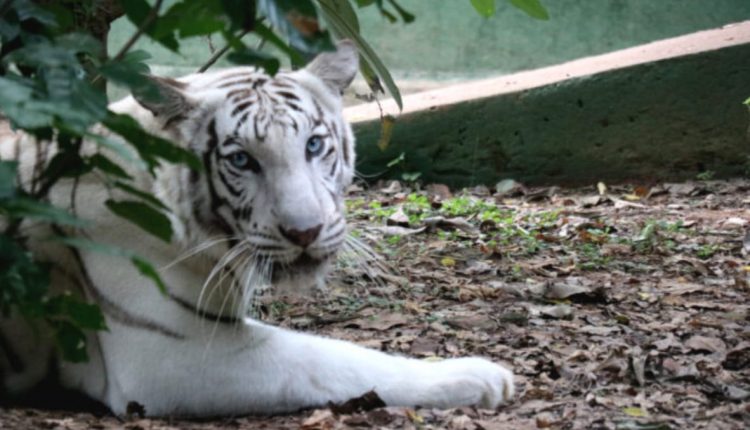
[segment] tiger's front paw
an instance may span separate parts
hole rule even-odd
[[[416,362],[416,367],[389,386],[381,386],[377,391],[387,404],[395,406],[417,406],[443,408],[450,408],[462,406],[478,406],[486,408],[494,408],[509,401],[514,396],[513,374],[508,369],[484,359],[472,357],[446,360],[438,362]]]
[[[471,357],[446,360],[435,364],[439,377],[440,385],[435,389],[442,390],[449,395],[445,406],[450,407],[468,405],[474,405],[486,408],[495,408],[500,405],[507,403],[513,398],[515,390],[513,379],[513,373],[504,367],[484,359]]]

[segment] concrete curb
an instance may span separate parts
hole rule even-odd
[[[383,152],[375,145],[380,133],[380,110],[371,104],[348,108],[345,115],[353,122],[358,139],[359,171],[365,174],[382,171],[387,162],[404,153],[406,162],[388,173],[395,177],[403,171],[420,171],[425,182],[439,182],[460,186],[482,183],[490,185],[503,178],[511,178],[530,184],[583,184],[598,181],[639,181],[690,178],[703,171],[712,171],[719,177],[743,175],[750,164],[750,146],[747,139],[748,114],[742,103],[750,94],[750,21],[532,71],[462,84],[404,97],[404,113],[399,116],[388,148]],[[384,110],[389,113],[398,112],[392,101],[385,101]]]

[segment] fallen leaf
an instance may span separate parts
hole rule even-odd
[[[361,318],[347,322],[347,327],[357,327],[366,330],[375,330],[382,331],[406,324],[409,322],[409,318],[402,314],[394,313],[388,313],[384,314],[377,314],[370,317]]]
[[[572,319],[573,315],[573,311],[572,307],[566,304],[557,304],[557,305],[538,307],[540,308],[534,308],[534,312],[536,312],[544,316],[557,319]]]
[[[623,412],[627,415],[633,417],[647,417],[648,413],[642,409],[638,407],[625,407],[627,408],[623,408]]]
[[[385,403],[373,389],[360,396],[349,400],[341,404],[337,404],[329,403],[328,406],[329,410],[338,415],[369,411],[378,408],[386,407]]]
[[[376,231],[381,233],[386,236],[408,236],[418,234],[424,232],[426,229],[426,227],[414,228],[410,228],[394,225],[384,226],[372,227],[370,230]]]
[[[404,213],[403,207],[399,206],[397,210],[392,214],[388,217],[387,222],[390,225],[404,226],[404,227],[409,225],[409,217]]]
[[[437,227],[457,229],[473,234],[478,234],[480,230],[464,218],[461,217],[447,218],[440,216],[429,217],[422,220],[423,224],[433,228]]]
[[[603,196],[607,194],[607,188],[606,184],[602,182],[598,182],[597,184],[597,188],[599,195]]]
[[[427,192],[436,197],[440,200],[445,200],[449,199],[453,197],[452,193],[447,185],[434,183],[432,184],[428,184],[425,188]]]
[[[516,195],[523,194],[524,187],[519,183],[512,179],[505,179],[498,182],[495,186],[495,191],[496,189],[495,197],[503,197]]]
[[[332,430],[336,425],[337,421],[333,414],[333,412],[327,409],[320,409],[313,411],[312,415],[303,421],[301,427],[304,430]]]
[[[720,339],[698,335],[694,335],[685,342],[685,345],[690,351],[695,352],[724,353],[726,349],[725,343]]]
[[[456,264],[456,260],[451,257],[443,257],[440,261],[441,265],[447,267],[454,267]]]

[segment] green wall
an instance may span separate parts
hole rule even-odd
[[[372,7],[361,9],[362,33],[398,77],[431,79],[487,76],[550,65],[577,58],[624,48],[647,42],[750,19],[750,0],[541,0],[551,15],[550,21],[539,21],[529,17],[503,0],[497,0],[499,10],[494,17],[487,19],[481,17],[472,9],[469,0],[400,0],[400,4],[418,17],[412,24],[390,24]],[[152,64],[160,66],[154,72],[172,75],[188,74],[209,57],[210,52],[205,39],[199,38],[185,45],[178,56],[144,38],[137,47],[149,51],[153,57]],[[113,26],[110,36],[110,49],[114,51],[121,46],[134,29],[126,19],[120,19]],[[217,37],[216,44],[220,46],[223,42]],[[167,0],[167,7],[174,1]]]
[[[480,76],[501,74],[555,64],[586,56],[598,54],[740,21],[750,19],[750,0],[541,0],[550,14],[550,21],[536,20],[515,9],[505,0],[497,0],[498,10],[494,17],[485,20],[474,12],[468,0],[403,0],[399,3],[418,17],[412,24],[391,26],[372,9],[362,16],[362,32],[388,65],[401,76],[430,77]]]
[[[526,184],[574,185],[617,182],[680,180],[695,178],[699,172],[712,172],[717,178],[747,175],[750,170],[750,147],[747,136],[748,112],[742,102],[750,95],[750,43],[711,51],[618,69],[535,88],[408,113],[398,117],[387,151],[381,151],[377,146],[381,126],[378,119],[354,124],[358,142],[358,169],[365,177],[386,170],[388,176],[398,178],[402,172],[421,172],[424,183],[439,182],[453,186],[492,185],[501,179],[512,178]],[[406,158],[403,164],[389,170],[385,166],[401,154]]]

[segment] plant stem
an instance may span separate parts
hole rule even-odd
[[[142,35],[158,16],[159,11],[164,0],[157,0],[147,16],[136,31],[120,50],[112,59],[115,61],[122,59],[124,56]]]
[[[213,55],[208,59],[206,63],[201,66],[197,71],[197,73],[203,73],[214,64],[219,59],[231,48],[231,45],[228,41],[227,44],[221,49],[213,53]],[[244,30],[239,34],[238,34],[237,38],[240,39],[250,32],[250,30]],[[261,43],[257,49],[261,49],[260,48],[265,40],[264,38]]]
[[[122,59],[158,16],[159,11],[164,0],[157,0],[145,19],[141,23],[141,24],[134,34],[129,38],[116,55],[112,57],[110,61],[117,61]],[[92,84],[95,84],[103,78],[101,74],[97,74],[92,80]]]

